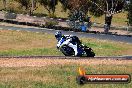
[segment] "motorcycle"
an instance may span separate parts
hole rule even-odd
[[[82,44],[77,44],[78,52],[78,56],[81,57],[94,57],[95,55],[94,51],[89,47],[86,46],[81,43]],[[66,56],[74,56],[75,54],[74,49],[73,48],[68,46],[69,45],[64,45],[60,48],[58,49]],[[62,41],[64,41],[63,39]]]

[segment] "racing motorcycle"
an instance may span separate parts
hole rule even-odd
[[[81,43],[82,44],[79,44],[77,45],[78,49],[78,56],[80,57],[84,57],[82,56],[87,57],[94,57],[95,55],[94,51],[89,47],[86,46]],[[75,54],[74,49],[73,48],[68,46],[69,45],[64,45],[60,48],[58,49],[66,56],[74,56]],[[62,41],[64,41],[63,39]]]

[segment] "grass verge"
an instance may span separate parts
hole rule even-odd
[[[34,48],[36,49],[32,49],[18,50],[12,50],[14,49],[5,51],[0,51],[0,56],[27,56],[40,55],[55,55],[53,56],[58,55],[62,55],[60,51],[59,53],[59,51],[55,49],[45,48],[41,49],[43,48]]]
[[[26,55],[64,55],[56,49],[56,43],[57,43],[55,38],[54,35],[45,33],[37,33],[22,31],[4,30],[0,30],[0,55],[3,56],[8,56],[13,55],[11,56]],[[132,55],[132,51],[131,53],[132,48],[132,44],[123,43],[119,42],[115,42],[107,40],[102,40],[87,38],[81,38],[82,42],[86,45],[92,48],[93,49],[97,56],[113,56],[128,55]]]
[[[109,60],[78,60],[80,61],[74,60],[51,60],[49,61],[53,63],[50,65],[46,64],[48,65],[41,67],[34,66],[36,67],[0,67],[0,88],[81,88],[105,88],[130,88],[132,87],[132,83],[126,84],[88,84],[81,86],[76,83],[76,76],[78,75],[78,71],[77,70],[80,66],[85,68],[87,72],[85,73],[90,74],[128,74],[132,75],[132,69],[131,71],[132,63],[127,63],[127,61]],[[45,62],[44,58],[41,62]],[[35,60],[38,61],[39,59]],[[47,63],[49,62],[48,60]],[[106,63],[103,62],[108,62]]]

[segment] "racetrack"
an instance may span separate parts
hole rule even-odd
[[[70,59],[75,60],[85,60],[94,59],[92,60],[97,59],[104,60],[105,59],[109,59],[113,60],[111,59],[120,60],[132,60],[132,56],[109,56],[107,57],[103,56],[105,57],[101,56],[89,57],[81,57],[67,56],[0,56],[0,58],[9,58],[7,59],[14,58],[20,59],[24,58],[31,59],[31,58],[35,59],[39,58],[44,59],[62,59],[67,60],[65,59],[70,60],[68,59],[72,60]]]
[[[132,60],[132,56],[123,56],[113,57],[115,56],[111,57],[99,57],[97,56],[93,58],[83,57],[84,58],[80,57],[73,57],[57,56],[0,56],[0,58],[9,58],[7,59],[12,58],[18,58],[16,59],[20,58],[18,59],[24,58],[22,59],[26,58],[30,59],[33,58],[37,59],[35,58],[48,59],[71,59],[69,60],[73,59],[76,60],[80,60],[85,59],[83,60],[95,59],[93,60],[98,59],[109,59],[124,60]],[[78,32],[66,31],[62,31],[64,35],[65,34],[70,34],[75,35],[79,37],[94,38],[106,40],[111,40],[123,42],[128,43],[132,43],[132,37],[124,36],[110,35],[100,34],[86,33]],[[46,33],[45,32],[50,34],[54,34],[57,30],[44,28],[32,27],[26,27],[28,28],[22,27],[8,26],[0,25],[1,30],[2,29],[13,30],[21,30],[35,32],[42,32]]]
[[[63,34],[68,35],[74,35],[80,37],[90,38],[94,38],[104,40],[111,40],[115,41],[128,43],[132,43],[132,37],[130,36],[116,35],[101,34],[87,33],[78,32],[66,31],[62,31]],[[28,27],[26,28],[22,27],[8,26],[0,25],[1,30],[2,29],[15,30],[21,30],[35,32],[39,33],[37,32],[42,32],[46,33],[53,34],[57,31],[59,30],[57,30],[44,28],[32,27]]]

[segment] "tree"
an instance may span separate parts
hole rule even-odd
[[[90,4],[88,0],[59,0],[62,4],[64,9],[66,9],[64,10],[68,9],[71,11],[69,12],[74,12],[75,10],[79,10],[84,12],[86,14],[87,13],[90,6]]]
[[[128,14],[128,21],[129,19],[128,24],[130,26],[132,26],[132,0],[130,0],[130,3],[128,5],[128,10],[127,8]]]
[[[49,14],[53,14],[54,16],[56,5],[58,4],[58,0],[40,0],[38,1],[43,7],[44,5],[44,7],[48,12]]]
[[[68,8],[68,0],[58,0],[61,2],[63,10],[66,11]]]
[[[36,10],[37,6],[36,8],[36,4],[37,0],[14,0],[20,3],[21,5],[21,7],[25,7],[25,10],[29,12],[29,15],[33,14],[33,11]]]
[[[104,14],[105,14],[105,31],[107,34],[110,29],[112,19],[114,14],[121,12],[124,6],[125,2],[125,0],[90,0],[91,4],[93,5],[90,10],[90,12],[96,16],[100,16]]]
[[[5,11],[6,9],[6,5],[7,1],[6,0],[2,0],[4,8]]]
[[[37,6],[38,0],[31,0],[31,6],[30,4],[31,7],[30,12],[32,15],[34,10],[35,11],[38,7]]]
[[[70,12],[69,15],[70,18],[69,19],[73,21],[79,20],[82,21],[84,20],[86,16],[90,6],[90,4],[88,0],[59,0],[62,4],[63,7],[66,12],[67,8]]]
[[[121,12],[123,8],[125,1],[126,0],[60,0],[60,1],[64,6],[66,8],[70,10],[71,11],[76,10],[74,9],[79,10],[81,10],[86,14],[89,10],[90,14],[91,14],[95,16],[100,16],[105,14],[105,26],[106,24],[105,29],[106,34],[109,30],[111,25],[111,22],[114,14]]]
[[[30,5],[30,0],[14,0],[20,3],[23,8],[24,6],[26,10],[29,9]]]

